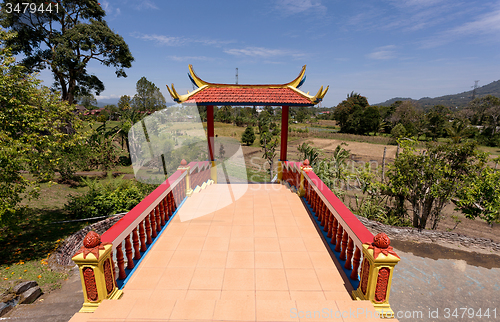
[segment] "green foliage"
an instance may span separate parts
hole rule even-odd
[[[447,116],[450,112],[448,108],[442,105],[436,105],[426,114],[427,124],[427,133],[434,141],[439,137],[443,137],[446,133],[446,127],[448,122],[448,118]]]
[[[75,99],[78,104],[83,106],[89,110],[95,109],[99,108],[97,106],[97,101],[94,96],[95,95],[90,94],[86,94],[88,95],[80,95],[75,97]]]
[[[401,202],[405,200],[411,204],[413,216],[413,226],[420,229],[425,229],[428,219],[432,221],[432,229],[436,228],[441,218],[441,212],[444,207],[453,197],[467,177],[485,161],[485,155],[477,151],[474,143],[455,144],[451,143],[437,145],[428,143],[426,151],[416,152],[414,140],[400,140],[399,143],[403,150],[393,164],[389,166],[388,178],[390,182],[383,187],[384,193],[395,198],[397,208],[399,204],[399,210],[404,212]]]
[[[321,150],[317,148],[311,146],[306,142],[302,143],[304,144],[298,146],[298,148],[297,148],[299,152],[303,153],[303,158],[302,156],[301,161],[305,160],[309,160],[309,164],[314,167],[314,165],[321,159],[319,159],[321,152]]]
[[[89,218],[110,215],[123,212],[127,212],[140,202],[157,187],[153,185],[149,185],[130,180],[123,180],[122,178],[113,180],[103,184],[95,180],[87,179],[83,182],[90,188],[87,192],[81,195],[70,195],[68,203],[65,205],[65,209],[69,211],[72,217],[77,218]]]
[[[456,199],[453,200],[456,206],[455,210],[459,210],[464,213],[467,218],[471,219],[480,218],[484,220],[489,224],[498,223],[500,222],[500,172],[489,167],[485,167],[477,173],[470,173],[463,186],[457,192]]]
[[[357,93],[352,92],[347,97],[347,99],[341,102],[335,109],[332,117],[337,121],[341,128],[340,131],[344,133],[360,134],[363,135],[370,132],[376,132],[381,121],[381,116],[378,107],[369,105],[366,98]]]
[[[137,81],[136,86],[136,90],[137,92],[131,102],[133,109],[137,111],[148,112],[152,112],[160,110],[166,108],[166,101],[163,95],[158,87],[153,83],[147,80],[146,77],[143,77]],[[126,100],[126,98],[123,99]]]
[[[248,146],[252,144],[255,140],[256,139],[254,131],[252,127],[250,126],[248,126],[245,130],[242,135],[241,141],[247,145]]]
[[[133,58],[126,43],[121,36],[112,31],[104,20],[105,12],[96,0],[67,0],[58,2],[58,11],[30,13],[16,12],[7,13],[6,4],[14,6],[23,2],[19,0],[6,0],[1,4],[0,19],[3,28],[11,28],[17,32],[15,36],[7,40],[7,45],[11,46],[14,54],[25,54],[22,64],[30,71],[40,71],[47,67],[52,71],[54,77],[56,89],[60,89],[63,100],[73,103],[74,97],[80,95],[87,95],[94,91],[97,95],[104,90],[104,84],[97,76],[89,74],[87,70],[87,64],[92,60],[98,61],[104,65],[115,67],[116,77],[127,77],[124,68],[130,68]],[[34,3],[38,6],[45,3],[41,0],[29,1]]]
[[[343,147],[348,145],[343,142],[338,145],[334,151],[333,156],[329,159],[322,159],[315,163],[313,166],[314,171],[323,182],[333,191],[338,195],[339,192],[347,188],[349,179],[352,175],[348,168],[347,163],[350,156],[350,150],[343,149]]]
[[[130,96],[126,95],[122,95],[119,100],[117,104],[118,106],[118,110],[123,112],[129,110],[131,107],[132,100]]]
[[[407,133],[406,129],[403,124],[399,123],[396,126],[395,125],[391,131],[391,133],[392,137],[397,140],[405,137]]]
[[[270,179],[273,179],[274,158],[276,157],[276,151],[278,144],[278,139],[277,135],[279,134],[279,130],[278,130],[276,125],[274,123],[274,126],[270,126],[270,129],[263,128],[260,137],[260,145],[262,149],[263,154],[262,158],[263,158],[268,162],[269,166]]]
[[[1,45],[0,53],[0,151],[0,226],[9,225],[16,219],[14,215],[19,208],[19,203],[25,198],[37,197],[40,182],[51,180],[60,164],[66,161],[66,156],[69,151],[79,150],[84,143],[84,136],[74,132],[81,128],[81,122],[76,116],[72,107],[65,102],[61,102],[48,88],[40,86],[41,81],[30,75],[25,74],[25,69],[21,66],[17,65],[9,47],[3,44],[8,40],[12,40],[16,35],[0,30]],[[29,179],[26,173],[30,173]]]

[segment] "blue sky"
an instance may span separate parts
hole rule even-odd
[[[193,89],[187,76],[188,64],[192,64],[199,77],[210,82],[235,83],[235,68],[239,68],[239,84],[287,83],[297,76],[302,65],[307,64],[307,80],[301,90],[315,94],[321,85],[331,87],[321,106],[336,106],[352,91],[363,94],[372,105],[397,96],[417,99],[426,96],[433,97],[470,90],[476,79],[481,87],[500,78],[500,1],[420,0],[339,1],[335,0],[235,0],[227,1],[101,0],[101,4],[106,11],[108,25],[126,40],[135,59],[125,78],[115,78],[114,69],[94,63],[87,68],[105,83],[106,89],[100,98],[117,98],[123,95],[134,95],[136,81],[143,76],[157,85],[162,91],[167,101],[172,101],[165,85],[173,83],[180,94]],[[48,73],[43,72],[41,77],[52,82]]]

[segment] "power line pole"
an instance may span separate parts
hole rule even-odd
[[[236,86],[238,83],[238,68],[236,68]]]

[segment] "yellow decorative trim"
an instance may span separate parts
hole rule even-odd
[[[282,84],[271,84],[267,85],[257,84],[252,85],[248,84],[228,84],[210,83],[205,81],[198,77],[194,71],[193,67],[190,63],[188,67],[191,77],[198,87],[197,89],[192,92],[188,92],[187,94],[181,95],[175,90],[174,84],[171,84],[172,89],[166,84],[167,88],[173,100],[179,103],[183,103],[184,102],[197,93],[209,87],[220,88],[220,87],[231,88],[289,88],[312,102],[310,103],[316,104],[320,102],[326,94],[329,87],[323,90],[323,85],[315,96],[309,95],[309,92],[305,93],[297,88],[304,76],[306,69],[306,65],[303,66],[297,78],[288,83]]]
[[[277,178],[279,183],[282,183],[283,171],[283,162],[285,161],[279,161],[278,164],[278,178]]]
[[[217,184],[217,170],[216,163],[215,161],[211,161],[211,170],[210,168],[211,174],[211,180],[213,180],[214,184]]]

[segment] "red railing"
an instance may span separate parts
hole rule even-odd
[[[101,236],[102,243],[111,243],[113,246],[114,258],[116,258],[118,270],[117,279],[117,284],[120,285],[119,280],[124,280],[142,257],[145,252],[168,222],[186,196],[186,178],[188,174],[185,167],[183,165],[163,183],[131,210],[121,219]],[[189,165],[189,170],[191,177],[191,189],[210,179],[210,164],[207,160],[203,162],[191,162]]]
[[[352,280],[357,281],[362,253],[363,243],[372,243],[374,236],[355,216],[343,203],[322,181],[309,167],[304,173],[304,179],[302,185],[304,196],[306,200],[312,208],[314,214],[317,218],[330,243],[336,247],[334,249],[339,255],[340,260],[345,261],[344,269],[351,271],[350,276]],[[298,190],[301,189],[301,169],[304,166],[299,162],[285,162],[283,170],[283,180],[296,187]]]

